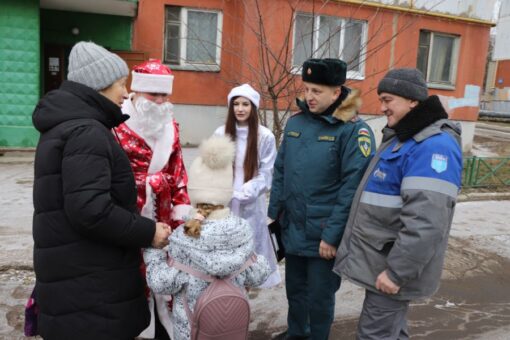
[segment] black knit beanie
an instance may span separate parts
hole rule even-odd
[[[428,90],[426,82],[422,73],[417,68],[400,68],[396,69],[390,70],[379,83],[377,90],[377,94],[384,92],[396,95],[405,98],[418,101],[423,101],[428,98]]]

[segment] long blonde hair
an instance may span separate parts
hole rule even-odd
[[[184,233],[188,236],[198,238],[200,235],[202,224],[203,219],[201,218],[202,216],[205,220],[213,211],[217,210],[224,209],[224,205],[216,205],[204,203],[198,203],[197,206],[197,214],[201,215],[200,218],[193,218],[187,221],[184,226]]]

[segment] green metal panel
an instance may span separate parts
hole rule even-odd
[[[39,135],[32,125],[31,118],[32,112],[40,97],[41,85],[41,54],[40,37],[42,42],[71,47],[75,42],[83,40],[95,42],[113,50],[131,50],[132,18],[127,17],[49,10],[39,10],[39,0],[0,0],[0,147],[31,147],[36,145]],[[79,28],[80,34],[76,36],[72,35],[71,30],[74,26]],[[137,0],[126,0],[132,2]]]
[[[469,157],[464,159],[463,187],[467,188],[472,187],[485,187],[506,186],[510,186],[510,158],[504,157]]]
[[[39,135],[32,126],[31,117],[32,112],[39,99],[40,48],[39,39],[39,0],[1,0],[0,7],[0,147],[26,147],[35,146]]]
[[[128,17],[73,12],[41,9],[41,24],[42,42],[60,45],[66,45],[70,46],[79,41],[92,41],[107,48],[114,50],[131,50],[132,18]],[[79,34],[76,36],[71,33],[73,27],[79,28]]]

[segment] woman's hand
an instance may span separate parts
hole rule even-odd
[[[170,226],[165,223],[161,222],[157,222],[156,225],[156,229],[152,243],[152,247],[156,248],[161,249],[170,243],[168,239],[172,232]]]

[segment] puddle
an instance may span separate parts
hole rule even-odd
[[[494,137],[483,136],[475,135],[473,141],[473,150],[472,154],[481,157],[504,157],[510,155],[510,143],[508,143],[508,139],[504,140],[499,140],[498,138]]]
[[[510,280],[510,260],[492,253],[474,248],[468,240],[463,239],[451,238],[445,265],[445,270],[439,291],[432,298],[412,303],[408,317],[410,335],[412,339],[443,340],[466,339],[479,339],[487,333],[504,329],[510,325],[510,294],[508,289]],[[339,320],[334,323],[329,340],[355,339],[357,317]],[[259,330],[251,333],[250,340],[270,339],[277,330]]]
[[[26,187],[32,187],[33,185],[33,178],[20,178],[16,180],[16,182],[17,184],[22,185]]]

